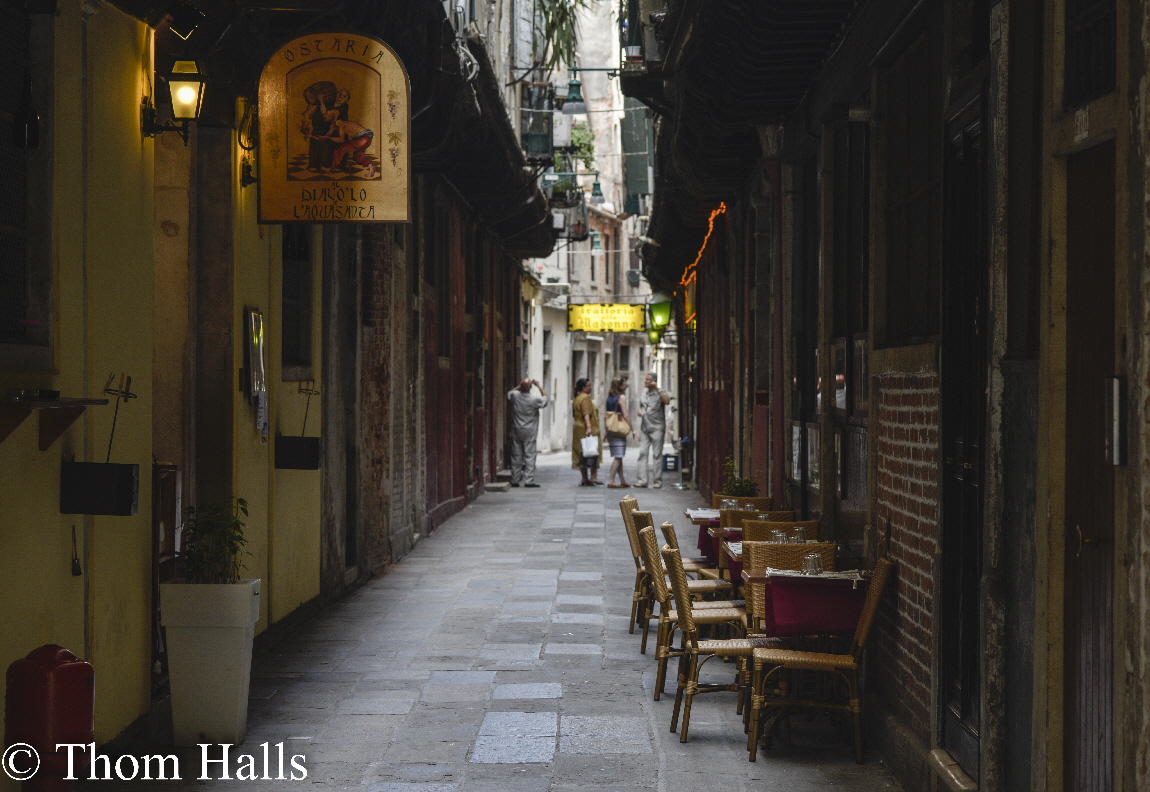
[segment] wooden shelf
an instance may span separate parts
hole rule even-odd
[[[0,442],[4,441],[33,411],[39,411],[39,450],[45,451],[83,414],[87,407],[105,405],[109,403],[109,399],[81,399],[62,398],[53,400],[0,400]]]

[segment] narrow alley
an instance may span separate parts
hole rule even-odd
[[[0,792],[238,788],[427,792],[559,790],[901,790],[905,792],[1146,792],[1150,774],[1150,0],[0,0],[0,263],[0,663],[5,707]],[[645,653],[628,613],[660,597]],[[749,761],[743,724],[774,739]],[[672,733],[680,665],[686,742]],[[671,675],[655,700],[659,652]]]
[[[639,635],[626,632],[634,570],[613,489],[577,489],[567,454],[540,456],[539,489],[485,494],[418,544],[408,556],[346,599],[329,607],[254,662],[247,739],[236,753],[260,753],[260,744],[285,742],[288,754],[304,754],[308,781],[326,790],[355,789],[367,792],[541,792],[545,790],[698,790],[831,790],[877,792],[898,790],[872,750],[865,765],[854,764],[849,743],[826,718],[795,717],[791,747],[776,746],[748,763],[743,732],[731,693],[699,697],[687,744],[668,731],[674,692],[653,703],[654,652],[639,654]],[[696,491],[629,489],[657,520],[683,521],[683,510],[700,502]],[[185,782],[199,770],[199,754],[194,750],[180,754]],[[219,788],[230,782],[155,784],[155,789]],[[244,787],[286,789],[294,784],[256,781]],[[732,665],[712,664],[711,676],[730,677]],[[137,781],[126,786],[136,790],[154,788]]]

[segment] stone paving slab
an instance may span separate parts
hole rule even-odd
[[[703,504],[695,491],[583,489],[569,466],[569,453],[539,457],[537,490],[488,493],[422,539],[408,556],[357,592],[313,617],[271,652],[254,659],[248,737],[240,751],[258,752],[260,743],[284,741],[291,753],[306,755],[305,783],[198,781],[198,752],[184,753],[184,781],[127,783],[125,790],[350,790],[357,792],[697,792],[701,790],[843,790],[847,792],[899,792],[875,756],[859,767],[833,721],[792,717],[792,744],[761,751],[757,762],[747,762],[742,722],[730,693],[700,695],[693,706],[690,739],[685,745],[668,729],[674,698],[674,667],[663,699],[653,702],[654,634],[645,656],[638,653],[640,635],[628,633],[634,565],[618,511],[618,498],[631,493],[659,524],[668,519],[689,533],[683,509]],[[704,668],[704,681],[730,682],[734,666],[715,661]],[[100,789],[119,790],[101,781]]]

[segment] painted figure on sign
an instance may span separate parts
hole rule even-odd
[[[307,106],[303,114],[300,131],[309,140],[308,163],[308,171],[317,172],[327,169],[336,145],[329,137],[334,130],[329,115],[334,110],[339,118],[346,121],[348,117],[348,101],[351,95],[344,89],[337,90],[334,82],[322,81],[313,84],[304,90],[304,96]]]
[[[345,158],[349,153],[357,163],[366,168],[365,178],[372,179],[375,175],[375,165],[365,154],[366,150],[371,144],[375,133],[357,122],[340,120],[338,111],[332,110],[325,116],[332,125],[332,132],[326,138],[333,141],[339,146],[334,151],[328,172],[342,171]]]

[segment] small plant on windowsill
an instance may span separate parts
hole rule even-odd
[[[185,510],[186,518],[182,541],[183,547],[178,559],[184,581],[188,583],[215,584],[238,582],[244,566],[241,560],[246,542],[244,535],[246,525],[241,516],[248,517],[247,502],[240,497],[231,502],[212,502],[199,507],[189,507]]]
[[[758,485],[752,478],[742,478],[738,476],[733,457],[728,457],[724,465],[725,482],[721,494],[736,497],[756,497],[758,493]]]

